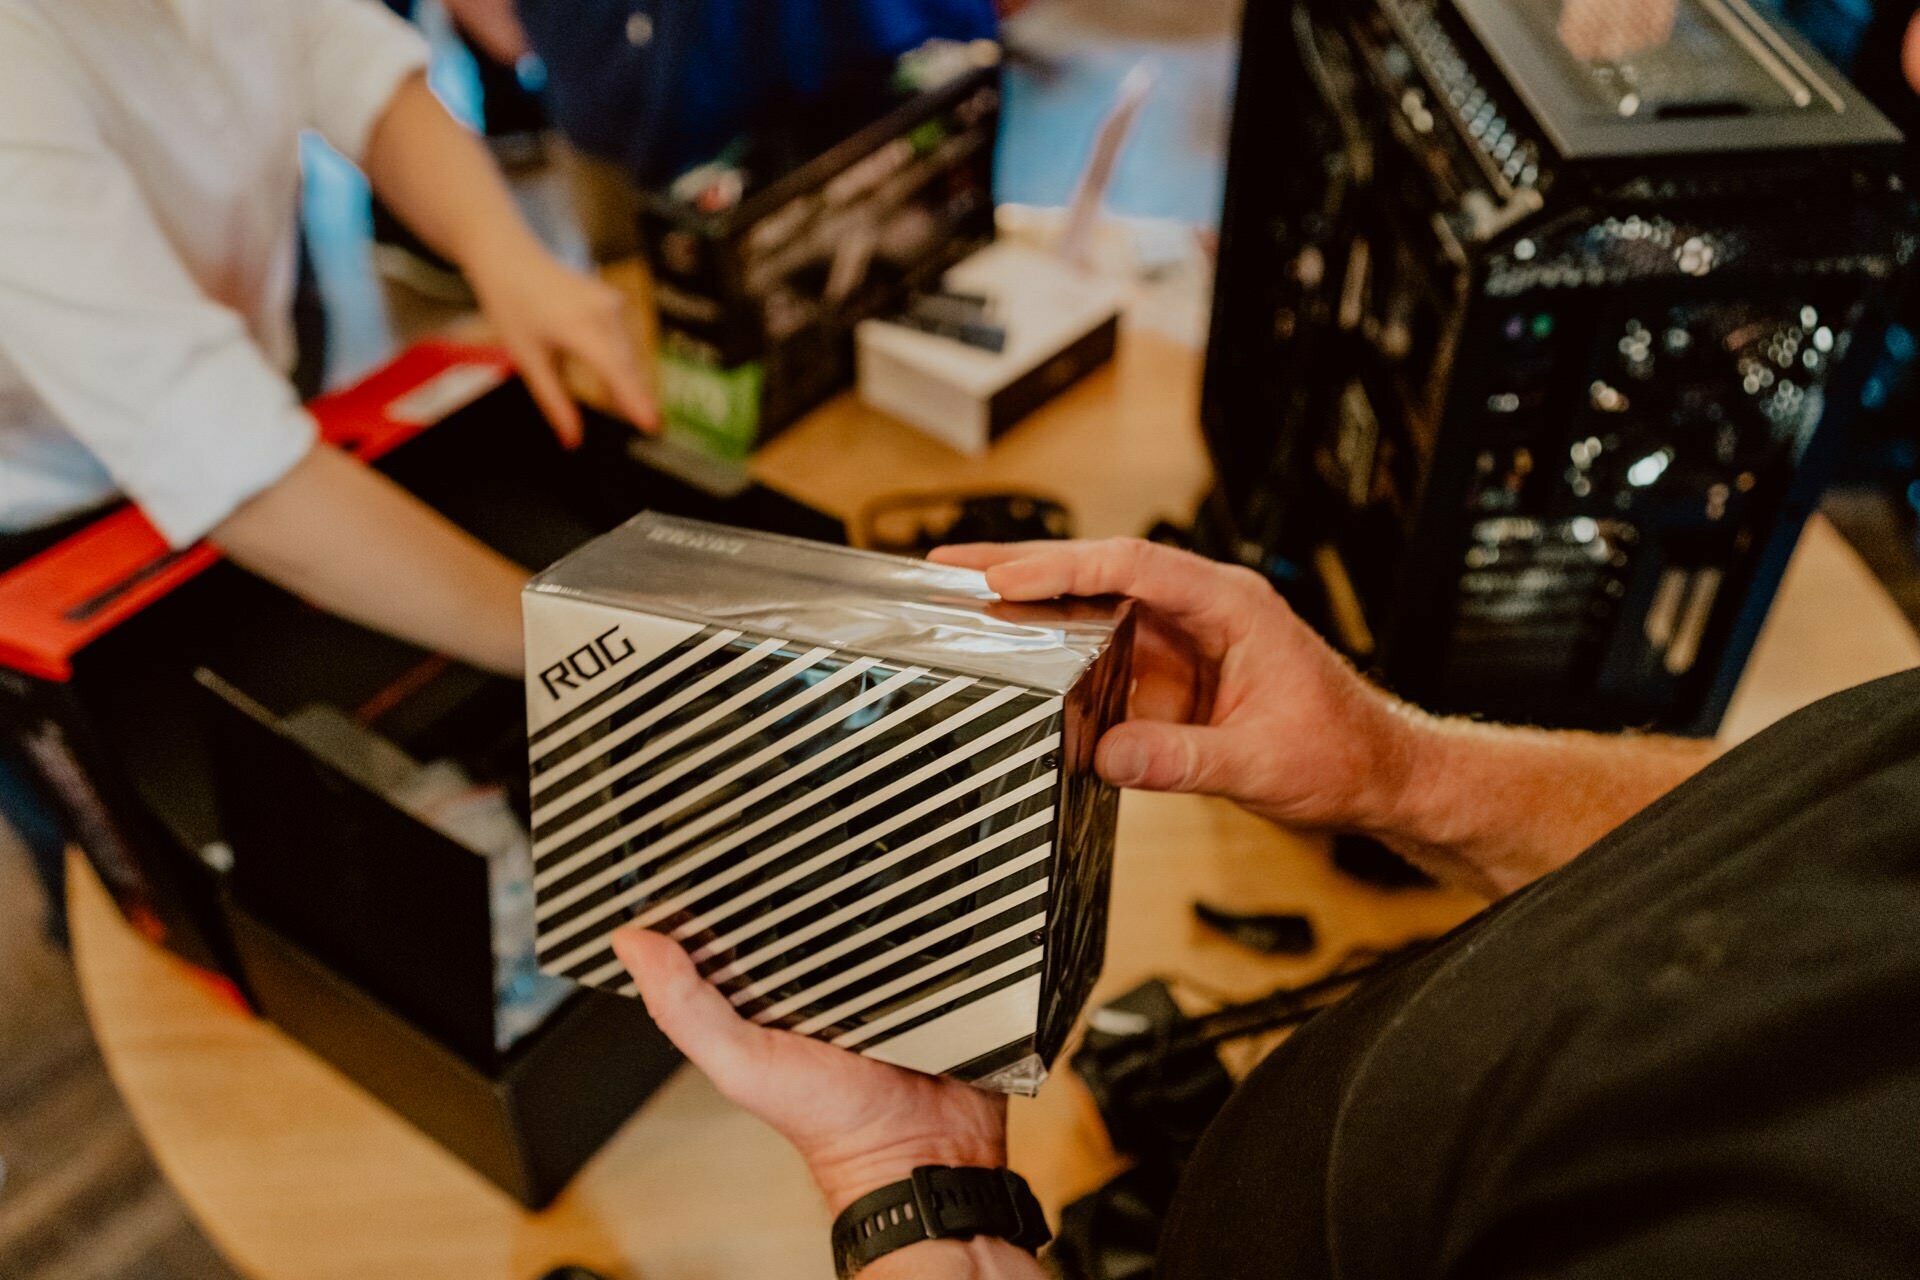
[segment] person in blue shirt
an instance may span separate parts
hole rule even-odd
[[[578,149],[617,166],[642,185],[656,185],[717,154],[739,135],[822,101],[844,86],[884,81],[896,57],[934,38],[965,40],[997,37],[1003,4],[992,0],[519,0],[518,13],[531,46],[546,66],[548,109],[555,123]]]

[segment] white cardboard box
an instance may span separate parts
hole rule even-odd
[[[673,934],[743,1016],[902,1066],[949,1074],[1006,1092],[1032,1093],[1067,1039],[1101,967],[1118,793],[1092,770],[1094,743],[1124,713],[1131,632],[1126,606],[1086,602],[1003,617],[979,573],[647,513],[577,550],[531,582],[524,598],[537,954],[547,973],[625,996],[637,994],[610,942],[629,920]]]
[[[1003,432],[1114,356],[1121,300],[1114,287],[1071,266],[1053,255],[1020,243],[1001,242],[956,265],[944,278],[947,290],[991,296],[1008,334],[1004,351],[996,353],[882,320],[865,321],[857,327],[859,395],[867,404],[900,419],[964,453],[979,455]]]

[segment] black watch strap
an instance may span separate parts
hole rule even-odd
[[[1006,1169],[924,1166],[914,1169],[909,1179],[872,1192],[848,1206],[833,1224],[832,1241],[836,1270],[843,1280],[885,1255],[921,1241],[986,1236],[1003,1239],[1032,1253],[1052,1239],[1040,1206],[1024,1179]]]

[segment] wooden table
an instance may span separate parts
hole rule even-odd
[[[385,1277],[526,1280],[565,1260],[644,1280],[826,1280],[826,1219],[797,1160],[767,1128],[723,1102],[696,1072],[684,1071],[625,1127],[549,1211],[530,1216],[271,1026],[245,1016],[124,927],[86,865],[75,858],[69,908],[87,1010],[113,1075],[159,1163],[213,1240],[241,1270],[266,1280]],[[1442,930],[1474,910],[1474,900],[1445,890],[1382,896],[1335,875],[1318,848],[1215,801],[1130,793],[1122,804],[1108,961],[1098,995],[1112,995],[1155,973],[1176,973],[1209,990],[1242,998],[1311,974],[1349,947],[1385,945]],[[1157,517],[1189,514],[1207,481],[1195,424],[1200,360],[1192,350],[1142,331],[1126,336],[1119,361],[1012,432],[986,460],[965,460],[846,398],[829,405],[762,453],[759,477],[845,516],[881,493],[917,487],[1022,484],[1067,498],[1089,536],[1139,531]],[[1920,642],[1830,525],[1810,525],[1727,724],[1730,737],[1741,737],[1822,694],[1920,662]],[[1117,1167],[1085,1095],[1064,1070],[1037,1099],[1013,1104],[1013,1158],[1053,1210],[1104,1180]],[[1188,905],[1199,896],[1248,909],[1307,910],[1320,926],[1321,961],[1261,961],[1194,927]]]

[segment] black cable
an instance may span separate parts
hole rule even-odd
[[[1175,1023],[1155,1025],[1151,1045],[1141,1045],[1136,1037],[1126,1037],[1092,1054],[1107,1064],[1107,1078],[1113,1084],[1135,1084],[1140,1072],[1151,1072],[1149,1087],[1156,1087],[1186,1055],[1214,1051],[1224,1044],[1299,1025],[1333,1001],[1317,998],[1346,992],[1363,981],[1422,953],[1432,942],[1426,939],[1391,949],[1359,948],[1347,953],[1329,974],[1308,983],[1282,988],[1268,995]]]

